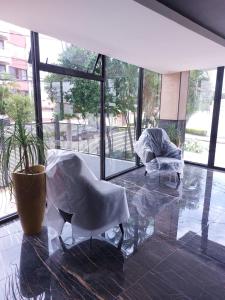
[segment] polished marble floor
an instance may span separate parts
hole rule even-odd
[[[121,240],[121,234],[118,226],[91,242],[83,240],[75,241],[71,240],[69,223],[64,227],[63,238],[68,249],[63,248],[55,234],[50,228],[45,227],[40,235],[33,237],[23,236],[19,221],[12,222],[0,228],[0,299],[51,299],[55,300],[72,299],[172,299],[225,299],[225,173],[207,170],[203,168],[186,165],[182,182],[178,185],[175,176],[164,174],[152,174],[145,177],[143,167],[137,170],[116,178],[112,181],[126,188],[127,195],[131,217],[125,225],[125,231],[124,240]]]

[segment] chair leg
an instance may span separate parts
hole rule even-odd
[[[66,253],[67,249],[64,242],[63,241],[61,236],[60,234],[59,239],[60,243],[64,253],[65,251]]]
[[[177,173],[178,180],[180,183],[181,178],[180,180],[180,173]]]
[[[145,170],[144,176],[148,175],[147,174],[147,171]]]
[[[117,249],[121,250],[124,239],[124,236],[122,235],[117,246]]]
[[[122,235],[124,235],[124,231],[122,223],[120,224],[119,225]]]

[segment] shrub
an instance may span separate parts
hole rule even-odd
[[[33,106],[29,97],[19,94],[13,94],[8,98],[6,103],[5,106],[5,111],[9,118],[17,122],[21,122],[24,124],[29,122],[33,119],[33,115],[34,111]]]
[[[207,131],[206,130],[202,130],[190,128],[186,128],[186,133],[200,136],[206,136],[207,135]]]
[[[202,153],[204,149],[204,148],[198,141],[194,140],[195,141],[191,140],[187,140],[186,142],[185,140],[184,150],[190,152],[198,153]]]
[[[173,143],[177,146],[179,147],[180,146],[181,138],[182,135],[180,129],[174,124],[170,124],[165,127],[165,131],[166,131],[172,143]]]

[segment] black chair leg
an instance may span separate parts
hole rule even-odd
[[[122,235],[124,235],[124,231],[122,223],[120,224],[119,225]]]
[[[148,175],[147,174],[147,171],[145,170],[144,176]]]
[[[177,173],[178,180],[180,183],[181,178],[180,180],[180,173]]]
[[[117,249],[121,250],[124,239],[124,236],[122,235],[117,246]]]
[[[62,248],[65,253],[67,250],[67,249],[64,242],[63,241],[61,236],[59,236],[59,240]]]

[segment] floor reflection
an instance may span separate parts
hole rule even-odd
[[[126,174],[121,178],[116,178],[114,182],[122,185],[126,188],[131,214],[131,218],[125,226],[126,230],[125,241],[123,249],[127,255],[136,250],[138,245],[142,243],[154,234],[160,235],[168,240],[178,240],[190,231],[202,235],[202,240],[206,239],[207,233],[209,229],[209,224],[216,220],[221,211],[214,209],[209,216],[210,201],[213,200],[211,196],[214,185],[213,176],[213,172],[202,168],[187,166],[184,173],[184,179],[178,186],[176,180],[167,174],[160,174],[160,181],[158,176],[154,175],[145,178],[142,174],[143,170],[136,171],[135,176],[131,173]],[[119,230],[115,228],[106,233],[108,237],[114,244],[119,236]],[[220,197],[224,196],[225,188]],[[136,175],[139,171],[139,176]],[[221,198],[222,203],[224,198]],[[204,240],[202,243],[205,244]]]
[[[69,225],[65,227],[63,235],[64,241],[71,244],[64,250],[53,232],[45,227],[39,236],[33,237],[22,236],[18,228],[18,221],[0,228],[0,259],[2,266],[0,273],[0,291],[5,290],[3,299],[108,299],[224,299],[225,291],[225,185],[225,173],[213,171],[186,165],[183,181],[178,185],[175,177],[167,174],[153,174],[145,177],[143,168],[114,179],[113,182],[126,188],[131,217],[124,226],[125,232],[124,239],[121,245],[121,233],[118,226],[106,232],[103,237],[89,241],[71,240],[71,231]]]
[[[50,295],[50,272],[46,269],[46,265],[45,260],[49,257],[48,244],[48,232],[46,227],[44,227],[41,233],[35,236],[29,236],[23,235],[21,247],[20,258],[20,262],[18,266],[16,265],[13,266],[14,272],[7,278],[5,288],[5,299],[25,299],[29,298],[36,299],[51,299],[46,295]]]
[[[123,270],[124,258],[122,252],[116,247],[105,241],[94,239],[90,245],[90,241],[85,241],[63,252],[61,249],[52,254],[47,261],[47,263],[52,272],[51,285],[52,295],[53,299],[76,299],[78,298],[89,299],[102,298],[100,299],[110,298],[112,295],[117,296],[122,291],[124,279]]]

